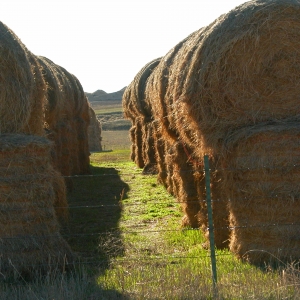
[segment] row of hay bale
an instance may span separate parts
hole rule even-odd
[[[45,122],[44,126],[47,131],[48,138],[54,142],[55,148],[53,152],[53,161],[54,165],[64,176],[68,176],[89,173],[89,158],[88,135],[88,128],[90,120],[88,100],[78,79],[62,67],[54,63],[47,58],[39,56],[37,58],[42,68],[42,73],[45,79],[47,86],[47,100],[44,105]]]
[[[0,204],[1,218],[0,271],[2,280],[14,275],[25,278],[58,270],[65,271],[73,262],[75,257],[69,246],[60,234],[60,223],[66,220],[67,214],[66,185],[63,176],[67,176],[82,174],[89,174],[89,160],[88,127],[90,123],[90,107],[79,80],[73,75],[47,58],[32,54],[20,40],[13,31],[0,21],[0,178]]]
[[[300,259],[300,226],[297,221],[300,215],[299,151],[299,140],[300,120],[299,116],[300,96],[299,90],[300,70],[300,3],[295,0],[251,0],[221,16],[211,24],[193,33],[166,54],[148,77],[145,90],[145,100],[147,107],[151,108],[152,123],[158,137],[156,144],[163,145],[160,153],[153,147],[161,180],[182,204],[185,213],[184,224],[207,229],[207,224],[203,167],[204,155],[209,155],[211,172],[211,185],[216,245],[219,248],[226,246],[239,257],[247,258],[254,263],[261,263],[273,256],[282,259]],[[124,95],[132,92],[132,85],[129,85]]]
[[[145,65],[137,74],[134,79],[125,91],[122,100],[123,109],[125,118],[131,120],[132,125],[130,131],[130,138],[132,143],[131,154],[131,158],[140,168],[144,168],[144,172],[149,172],[151,173],[156,172],[156,160],[154,156],[154,152],[152,150],[154,141],[153,136],[152,114],[151,109],[145,101],[145,91],[147,79],[155,68],[160,63],[161,58],[158,58]]]

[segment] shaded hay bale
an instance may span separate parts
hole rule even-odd
[[[89,151],[102,151],[102,150],[101,139],[102,141],[101,132],[102,130],[100,121],[97,118],[95,112],[91,106],[89,108],[90,123],[88,129],[88,135],[89,147]]]
[[[89,122],[88,108],[89,106],[81,85],[78,79],[73,75],[47,58],[39,56],[38,58],[43,67],[43,72],[44,78],[47,84],[47,101],[45,107],[45,128],[47,132],[47,137],[54,142],[55,146],[53,153],[53,162],[55,166],[63,175],[68,176],[89,173],[89,161],[88,136],[87,129]]]
[[[232,230],[230,241],[230,248],[237,256],[248,260],[253,263],[263,263],[278,259],[283,260],[296,260],[300,258],[300,227],[299,223],[300,215],[300,185],[299,180],[300,172],[299,168],[300,162],[299,152],[300,148],[300,126],[298,122],[285,122],[280,121],[242,129],[227,139],[227,156],[224,164],[225,170],[223,185],[224,197],[229,199],[230,223]]]
[[[27,135],[15,135],[5,134],[0,136],[0,191],[1,195],[0,200],[1,225],[0,230],[1,241],[0,245],[1,261],[0,265],[1,275],[5,278],[16,273],[20,276],[34,276],[35,272],[42,273],[47,273],[53,270],[63,270],[72,264],[74,257],[68,245],[59,233],[59,225],[57,219],[57,213],[60,217],[66,213],[61,211],[62,207],[66,208],[66,197],[60,176],[52,169],[49,152],[51,146],[50,142],[45,138]],[[61,208],[55,213],[54,204]],[[61,190],[57,189],[59,183]]]
[[[1,83],[0,94],[0,133],[26,133],[30,134],[43,135],[43,104],[45,100],[46,86],[41,74],[40,66],[33,55],[25,46],[15,34],[14,32],[1,22],[0,23],[0,79]]]

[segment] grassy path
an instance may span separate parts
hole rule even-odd
[[[98,284],[104,289],[116,290],[130,299],[207,299],[213,296],[209,252],[201,246],[204,241],[201,233],[197,230],[180,229],[180,222],[182,215],[180,208],[175,199],[167,193],[163,187],[157,183],[156,176],[142,175],[140,170],[132,162],[128,162],[129,153],[125,150],[119,152],[103,153],[92,156],[93,165],[102,164],[102,159],[106,161],[107,167],[117,169],[120,179],[128,186],[119,194],[122,211],[118,224],[121,242],[117,242],[113,237],[111,243],[107,240],[104,248],[110,253],[108,268],[97,279]],[[288,287],[283,278],[274,272],[262,271],[254,267],[236,260],[228,251],[217,251],[217,260],[219,299],[281,299],[285,297],[292,299],[297,293],[293,285]],[[113,250],[113,245],[122,246],[122,251]]]
[[[164,188],[157,183],[156,176],[142,175],[140,170],[129,160],[129,149],[91,154],[91,176],[79,176],[73,178],[73,190],[68,195],[70,218],[62,230],[63,235],[80,259],[77,272],[73,274],[39,277],[33,282],[25,282],[0,284],[0,299],[6,300],[13,299],[17,300],[46,299],[64,300],[147,299],[183,299],[300,299],[299,270],[295,266],[290,267],[283,272],[263,271],[236,259],[227,251],[217,251],[218,294],[213,292],[212,287],[210,260],[208,251],[202,247],[203,237],[199,230],[180,229],[181,212],[176,200],[166,192]]]

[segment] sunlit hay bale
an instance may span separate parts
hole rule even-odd
[[[101,131],[102,131],[100,122],[97,118],[95,112],[91,106],[89,106],[90,126],[89,124],[88,131],[88,137],[89,151],[102,151],[101,139]]]
[[[153,140],[152,134],[151,125],[147,125],[153,121],[152,117],[151,106],[148,106],[145,100],[145,91],[147,80],[150,75],[158,64],[160,60],[160,57],[148,63],[139,71],[130,84],[126,89],[123,95],[122,102],[125,119],[126,118],[131,120],[132,127],[136,127],[138,130],[140,125],[143,136],[142,138],[145,139],[142,144],[142,148],[140,150],[139,145],[134,145],[133,147],[137,152],[142,151],[143,162],[141,164],[139,156],[132,154],[132,158],[134,156],[138,158],[138,166],[142,166],[145,167],[145,173],[149,172],[148,168],[155,172],[155,162],[153,159],[155,158],[155,154],[153,146],[146,144]],[[130,139],[137,142],[140,140],[138,139]],[[140,121],[134,120],[138,117]],[[143,124],[141,121],[143,118]],[[137,122],[140,124],[137,126]]]
[[[186,38],[174,47],[161,59],[159,63],[150,75],[146,84],[145,97],[146,95],[145,102],[147,103],[147,107],[151,107],[153,118],[159,121],[161,125],[160,127],[162,136],[166,139],[169,139],[172,144],[178,137],[177,130],[172,121],[173,110],[171,98],[173,92],[168,90],[173,88],[173,84],[170,80],[172,73],[172,66],[176,60],[178,56],[188,39]]]
[[[169,144],[167,140],[166,139],[164,146],[164,165],[166,176],[165,181],[165,185],[167,192],[175,197],[177,197],[179,193],[179,190],[178,181],[175,181],[173,175],[174,177],[174,165],[173,163],[175,159],[175,150],[173,146]]]
[[[155,143],[154,137],[155,133],[155,129],[154,124],[153,122],[145,122],[145,124],[143,128],[143,160],[145,163],[145,165],[143,169],[143,174],[153,174],[153,175],[158,173],[157,169],[157,165],[155,147],[154,143]]]
[[[0,22],[0,79],[1,83],[0,96],[0,133],[25,133],[43,135],[43,103],[46,91],[46,87],[41,74],[40,67],[33,55],[13,32],[7,26]]]
[[[11,134],[2,134],[0,138],[0,174],[1,178],[0,191],[1,195],[0,200],[1,223],[0,230],[1,241],[0,246],[1,260],[0,267],[1,277],[5,279],[15,274],[24,278],[31,278],[36,275],[36,272],[46,274],[52,271],[64,271],[73,261],[74,257],[68,245],[59,233],[59,225],[54,207],[54,203],[59,205],[64,202],[65,194],[58,197],[59,190],[55,188],[58,176],[53,178],[53,169],[49,153],[51,144],[46,138],[31,135]]]
[[[173,171],[172,178],[176,187],[177,191],[176,196],[177,200],[180,204],[183,212],[186,217],[184,222],[181,224],[184,226],[190,226],[194,228],[199,227],[198,220],[197,216],[199,212],[204,206],[204,199],[198,199],[197,186],[199,184],[205,185],[205,182],[203,178],[203,171],[202,174],[202,180],[196,181],[194,176],[195,168],[191,159],[188,155],[187,151],[187,147],[180,142],[178,142],[172,145],[173,155],[173,159],[168,163],[172,165]],[[205,206],[205,212],[207,211]]]
[[[130,151],[131,149],[130,157],[131,161],[135,162],[136,147],[136,143],[135,139],[136,135],[135,137],[136,126],[132,125],[129,131],[129,135],[131,143]]]
[[[145,101],[145,91],[146,85],[148,78],[160,61],[161,57],[157,59],[153,60],[145,65],[137,74],[134,78],[132,82],[128,85],[123,95],[122,102],[124,114],[125,117],[132,120],[136,117],[142,116],[150,118],[152,117],[151,107],[149,107]]]
[[[226,139],[227,155],[224,160],[224,177],[223,184],[224,198],[229,199],[230,223],[232,230],[230,241],[230,250],[239,257],[254,263],[267,263],[278,259],[283,260],[298,260],[300,256],[300,227],[299,223],[300,215],[300,184],[299,180],[300,172],[299,167],[300,163],[299,148],[300,129],[299,122],[285,122],[281,120],[276,122],[263,123],[259,125],[243,128],[230,136]]]
[[[143,159],[143,134],[144,118],[142,117],[136,117],[135,120],[135,137],[134,139],[136,143],[135,146],[135,163],[139,168],[143,168],[145,165],[145,163]]]
[[[157,175],[159,183],[164,185],[166,189],[167,188],[166,177],[167,179],[167,174],[165,160],[165,146],[166,142],[164,140],[161,136],[159,128],[160,124],[156,119],[152,123],[154,128],[153,133],[154,144],[155,154],[155,158],[157,169],[158,175]]]
[[[199,30],[194,38],[190,40],[190,46],[185,49],[187,59],[181,59],[173,73],[175,78],[170,78],[174,83],[173,91],[175,120],[179,131],[181,128],[181,137],[186,136],[186,142],[193,145],[200,158],[203,154],[203,145],[209,148],[218,149],[222,143],[224,135],[243,126],[255,124],[273,119],[279,120],[291,116],[299,115],[300,102],[298,85],[300,70],[300,2],[292,0],[257,0],[244,3],[218,19],[203,30]]]

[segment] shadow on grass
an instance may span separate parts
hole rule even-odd
[[[77,176],[73,177],[73,187],[72,191],[68,193],[69,213],[69,220],[67,225],[63,228],[62,233],[74,252],[78,255],[80,262],[93,274],[101,274],[109,267],[111,258],[124,255],[124,247],[119,226],[119,221],[121,217],[122,211],[121,199],[126,199],[129,186],[121,180],[117,170],[114,168],[109,168],[95,167],[91,166],[92,176]]]

